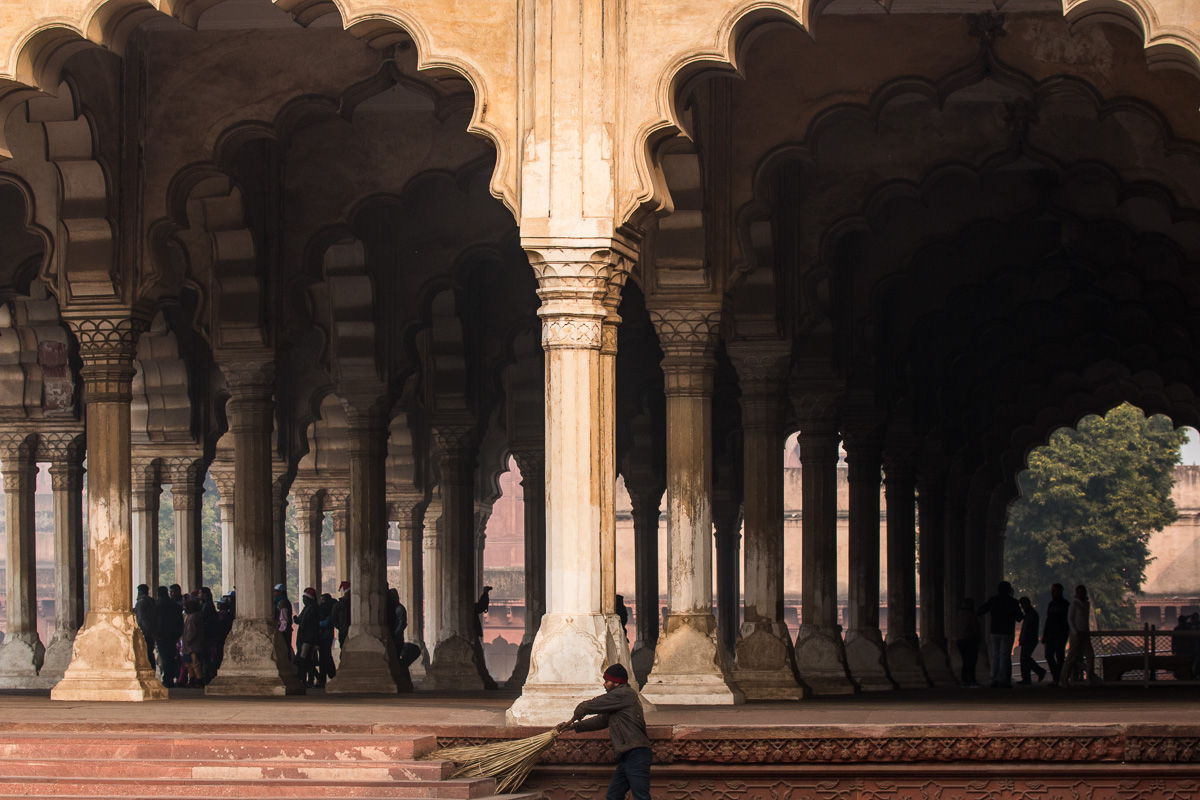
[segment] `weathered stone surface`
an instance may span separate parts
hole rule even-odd
[[[226,641],[224,658],[218,676],[205,687],[205,693],[218,696],[278,696],[305,693],[305,687],[290,667],[286,643],[269,619],[234,619],[233,627]]]

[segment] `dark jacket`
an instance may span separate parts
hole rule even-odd
[[[636,691],[628,684],[621,684],[602,695],[579,704],[575,710],[574,717],[590,717],[575,724],[574,731],[581,732],[609,729],[612,747],[615,756],[619,758],[625,753],[636,748],[651,748],[647,734],[643,712]]]
[[[324,647],[331,647],[336,631],[333,625],[332,619],[332,615],[336,605],[336,601],[331,598],[321,599],[318,607],[320,616],[318,642]]]
[[[1036,646],[1038,642],[1038,637],[1039,615],[1036,609],[1031,608],[1025,615],[1022,624],[1019,637],[1019,644],[1024,647],[1032,648]]]
[[[337,600],[335,605],[331,613],[331,623],[337,632],[339,643],[344,644],[351,621],[351,615],[350,598],[348,594]]]
[[[135,616],[139,627],[147,641],[157,638],[160,625],[160,616],[158,607],[155,600],[148,595],[143,595],[138,597],[134,607]]]
[[[298,647],[305,644],[317,645],[319,635],[319,607],[317,601],[305,598],[301,612],[297,619],[296,643]]]
[[[1068,619],[1070,604],[1065,597],[1051,599],[1046,608],[1046,616],[1042,639],[1052,641],[1067,641],[1070,633]]]
[[[991,635],[1013,636],[1015,632],[1015,623],[1022,620],[1024,615],[1017,600],[1011,596],[997,594],[984,603],[978,610],[978,616],[990,612],[990,621],[989,630]]]
[[[159,640],[169,643],[179,642],[183,630],[183,613],[179,605],[169,598],[165,599],[160,598],[156,603],[159,613],[159,626],[156,636]]]
[[[203,654],[206,647],[202,615],[198,612],[185,615],[182,640],[182,654],[188,654],[194,653]]]

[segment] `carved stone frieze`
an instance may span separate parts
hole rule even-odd
[[[542,326],[542,344],[545,349],[600,349],[603,343],[602,334],[603,325],[601,319],[595,317],[573,316],[557,316],[544,318]]]

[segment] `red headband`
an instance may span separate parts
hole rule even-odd
[[[624,684],[628,682],[627,678],[616,675],[606,672],[603,676],[604,679],[613,683],[620,684]]]

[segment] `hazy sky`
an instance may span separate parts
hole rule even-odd
[[[1189,428],[1184,428],[1188,435],[1188,442],[1182,446],[1182,464],[1187,465],[1195,465],[1200,464],[1200,435],[1195,429]]]

